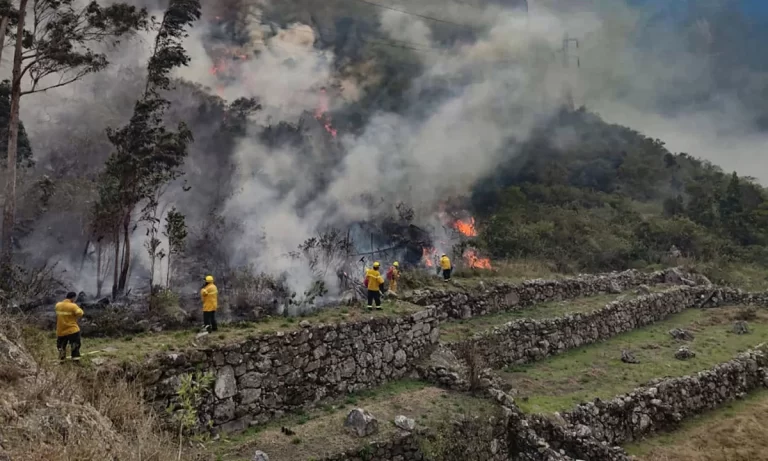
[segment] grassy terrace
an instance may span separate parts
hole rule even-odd
[[[724,307],[716,309],[690,309],[650,326],[620,335],[604,342],[583,347],[543,361],[527,365],[508,368],[501,373],[503,377],[519,394],[517,401],[525,411],[544,413],[569,409],[579,403],[599,397],[605,399],[628,392],[654,378],[682,376],[704,370],[731,359],[739,352],[768,340],[768,312],[761,310],[756,312],[757,317],[749,322],[751,333],[746,335],[736,335],[730,331],[735,317],[745,312],[743,308],[733,307]],[[687,343],[678,342],[669,336],[668,331],[673,328],[686,328],[695,335],[695,339]],[[698,356],[686,361],[680,361],[674,358],[674,353],[681,344],[687,344]],[[620,361],[622,349],[631,349],[641,364],[626,364]]]
[[[621,299],[632,299],[638,297],[632,290],[621,294],[605,294],[563,301],[555,301],[538,304],[523,309],[512,311],[506,311],[465,320],[455,320],[446,322],[441,325],[441,340],[447,342],[457,341],[468,337],[476,333],[490,329],[496,326],[520,319],[538,319],[560,317],[568,314],[593,312],[604,307],[609,303]],[[652,292],[660,292],[670,287],[666,285],[659,285],[650,288]]]
[[[387,384],[377,389],[350,396],[336,405],[330,405],[299,415],[293,415],[258,428],[253,428],[241,434],[234,435],[210,444],[210,449],[221,461],[249,461],[255,449],[266,451],[272,461],[290,461],[318,459],[325,455],[356,448],[377,440],[387,440],[397,431],[392,422],[395,416],[404,415],[415,420],[418,426],[430,427],[460,415],[477,415],[491,412],[494,407],[488,400],[448,391],[415,381],[404,380]],[[371,437],[361,439],[344,431],[343,422],[348,412],[359,405],[372,413],[379,421],[379,433]],[[281,427],[289,427],[296,434],[286,435],[281,431]]]
[[[317,313],[303,317],[269,317],[260,322],[247,322],[235,324],[219,324],[219,330],[206,338],[205,345],[235,343],[248,338],[281,331],[286,332],[300,329],[299,323],[304,320],[312,324],[354,322],[372,318],[401,316],[420,311],[423,307],[396,301],[384,301],[382,311],[368,311],[361,306],[325,309]],[[196,345],[196,336],[200,330],[179,330],[156,333],[150,332],[118,338],[83,338],[82,352],[85,358],[104,357],[118,361],[141,360],[154,353],[165,351],[180,351]],[[43,332],[31,328],[28,332],[27,344],[33,344],[39,340],[50,342],[55,340],[55,332]],[[53,350],[49,358],[54,358]]]
[[[629,445],[624,448],[631,454],[636,456],[639,461],[768,461],[768,400],[768,391],[762,390],[749,395],[746,399],[730,403],[720,408],[684,422],[680,429],[670,433],[656,435],[642,442]]]

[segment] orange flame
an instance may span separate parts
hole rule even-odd
[[[322,88],[317,109],[315,111],[315,118],[322,123],[325,130],[334,138],[337,136],[337,131],[332,125],[330,116],[327,113],[329,105],[328,98],[325,88]]]
[[[489,258],[481,258],[477,255],[477,251],[473,249],[468,249],[464,252],[463,257],[465,261],[470,268],[483,269],[493,269]]]
[[[474,237],[478,235],[475,226],[475,220],[472,216],[467,220],[458,220],[454,222],[454,228],[458,231],[465,236],[470,237]]]
[[[422,260],[426,266],[430,268],[435,267],[435,263],[434,260],[436,256],[436,250],[433,248],[423,248],[422,256]]]

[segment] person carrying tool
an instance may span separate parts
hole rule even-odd
[[[387,280],[389,280],[389,290],[392,294],[397,295],[397,288],[398,280],[400,277],[399,264],[396,260],[389,269],[386,275]]]
[[[209,332],[213,332],[217,331],[217,324],[215,316],[218,305],[218,292],[217,288],[214,284],[214,280],[213,276],[209,275],[205,277],[205,284],[201,290],[201,297],[203,305],[203,311],[204,331]]]
[[[381,293],[380,291],[381,287],[384,283],[384,279],[379,272],[380,264],[379,262],[374,262],[372,269],[368,269],[365,274],[364,283],[367,287],[368,291],[367,296],[367,307],[369,310],[373,308],[373,303],[375,300],[376,308],[377,310],[381,310]]]
[[[440,260],[440,266],[442,270],[443,276],[445,283],[451,279],[452,265],[450,260],[446,254],[442,254]]]
[[[81,337],[78,319],[84,315],[83,311],[75,302],[77,294],[73,292],[69,292],[64,300],[55,305],[57,341],[57,346],[60,363],[65,363],[67,352],[67,345],[69,344],[71,348],[71,357],[73,361],[79,361],[80,357]]]

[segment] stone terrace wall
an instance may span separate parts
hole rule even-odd
[[[569,425],[579,428],[585,434],[613,445],[637,440],[653,432],[673,429],[683,419],[717,407],[726,402],[742,397],[748,392],[768,385],[768,357],[761,351],[750,351],[739,355],[735,359],[693,376],[658,380],[627,394],[605,401],[597,400],[593,403],[582,404],[562,416]]]
[[[474,349],[491,368],[499,368],[509,365],[533,362],[584,345],[607,339],[619,334],[659,321],[670,315],[705,303],[714,304],[741,303],[754,298],[737,290],[727,289],[717,289],[702,287],[679,287],[663,293],[652,294],[625,301],[616,301],[592,313],[568,315],[560,318],[537,320],[525,319],[517,320],[478,334],[467,340],[447,345],[456,353],[463,342],[475,343]]]
[[[288,411],[308,406],[327,397],[338,397],[346,393],[373,387],[407,375],[420,357],[428,355],[440,337],[435,309],[429,308],[408,316],[399,318],[378,318],[363,322],[334,325],[319,325],[287,333],[280,332],[251,339],[236,344],[156,357],[143,365],[139,377],[148,388],[147,397],[162,408],[174,400],[182,375],[199,370],[214,372],[216,378],[214,391],[201,410],[203,417],[212,421],[214,427],[225,431],[242,430],[250,424],[263,423]]]
[[[396,437],[389,441],[371,443],[362,449],[357,449],[334,455],[323,458],[321,461],[375,461],[379,460],[384,461],[423,461],[425,458],[420,449],[419,444],[415,436],[409,434]]]
[[[687,274],[678,269],[674,268],[650,273],[644,273],[634,270],[594,275],[584,275],[556,280],[532,280],[517,284],[489,281],[483,282],[482,286],[470,291],[440,290],[418,290],[403,299],[414,304],[425,306],[436,306],[441,320],[449,319],[465,319],[501,311],[520,309],[536,303],[571,299],[622,290],[643,285],[656,285],[662,283],[686,284],[707,283],[706,279],[695,275]]]

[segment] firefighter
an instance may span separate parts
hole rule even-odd
[[[215,316],[218,305],[218,292],[217,288],[214,284],[214,280],[213,276],[209,275],[205,277],[205,284],[201,290],[201,297],[203,305],[203,311],[204,331],[209,332],[213,332],[217,331],[217,324]]]
[[[369,310],[373,308],[373,303],[375,300],[376,308],[377,310],[381,310],[381,294],[380,289],[384,282],[384,279],[379,272],[380,264],[379,262],[374,262],[373,268],[366,271],[365,279],[364,283],[366,284],[368,290],[367,297],[367,307]]]
[[[390,268],[387,273],[387,278],[389,281],[389,290],[392,294],[397,295],[397,288],[398,280],[400,277],[399,262],[395,261]]]
[[[452,265],[450,260],[446,254],[442,254],[440,260],[440,266],[442,270],[443,276],[445,283],[451,279]]]
[[[59,355],[59,359],[62,364],[65,361],[67,353],[67,345],[69,344],[71,348],[71,357],[73,361],[80,361],[81,336],[78,321],[84,314],[83,310],[75,303],[78,294],[69,291],[65,300],[55,304],[57,341],[57,347]]]

